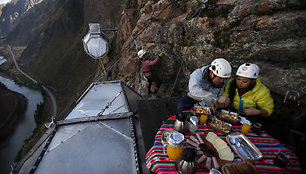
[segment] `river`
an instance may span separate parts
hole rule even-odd
[[[43,97],[40,91],[33,90],[26,87],[20,86],[17,84],[12,80],[0,76],[0,81],[10,89],[10,90],[15,91],[25,96],[28,100],[28,105],[25,114],[24,119],[21,119],[15,131],[11,137],[6,141],[2,149],[0,149],[0,169],[1,173],[6,174],[10,173],[10,165],[14,163],[14,160],[18,152],[21,148],[23,146],[24,142],[25,139],[32,135],[32,131],[35,129],[36,125],[34,117],[34,114],[39,103],[43,102]]]

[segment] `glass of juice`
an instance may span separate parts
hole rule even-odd
[[[242,126],[241,131],[243,134],[247,134],[249,131],[251,127],[251,125],[250,121],[246,120],[247,121],[244,121]]]
[[[184,135],[178,132],[171,132],[168,137],[167,139],[167,143],[163,145],[165,146],[163,147],[167,147],[167,154],[171,160],[172,159],[174,161],[178,160],[183,152],[183,147]],[[165,152],[165,148],[163,148],[164,154]]]
[[[206,124],[208,116],[204,114],[201,114],[200,121],[201,124]]]
[[[178,160],[183,152],[183,146],[176,147],[171,145],[168,145],[167,150],[167,154],[171,160],[172,159],[174,161]]]

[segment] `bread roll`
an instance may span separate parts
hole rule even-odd
[[[223,168],[225,174],[257,174],[257,171],[255,167],[252,163],[248,162],[243,162],[245,163],[240,163],[228,165]]]

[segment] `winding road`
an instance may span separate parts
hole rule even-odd
[[[8,45],[9,50],[15,65],[17,70],[29,79],[35,83],[38,84],[38,82],[29,75],[25,73],[25,72],[21,70],[15,58],[15,57],[14,53],[13,53],[10,45]],[[56,118],[57,114],[57,106],[56,101],[54,96],[49,89],[48,90],[45,86],[41,85],[42,87],[47,93],[50,97],[53,105],[53,113],[52,117],[55,118]]]

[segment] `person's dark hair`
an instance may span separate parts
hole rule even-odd
[[[229,97],[230,101],[229,106],[231,106],[233,102],[235,95],[236,87],[237,89],[236,79],[234,79],[230,82],[229,89]]]

